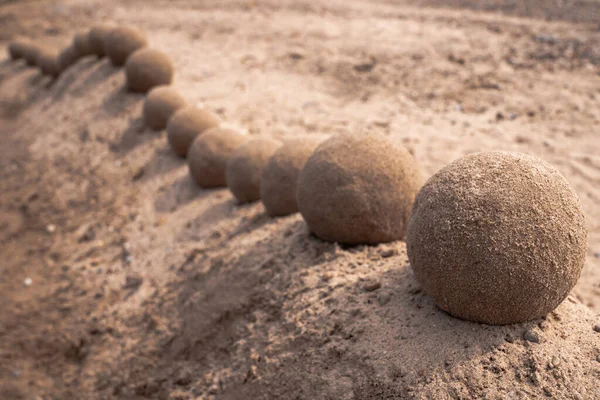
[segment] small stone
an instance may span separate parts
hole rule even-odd
[[[594,331],[600,333],[600,323],[597,324],[593,327]]]
[[[524,332],[523,338],[526,340],[530,342],[537,343],[539,343],[541,339],[539,334],[536,332],[532,330],[528,330]]]
[[[46,226],[46,229],[48,233],[54,233],[56,230],[56,226],[54,224],[50,224]]]
[[[551,361],[551,365],[555,368],[559,367],[561,365],[561,361],[557,356],[553,356]]]
[[[382,306],[383,306],[389,302],[391,298],[391,295],[388,293],[381,293],[378,297],[378,301],[381,307]]]
[[[126,276],[125,284],[123,285],[123,289],[132,289],[136,290],[143,282],[143,278],[139,276],[131,275],[127,275],[129,276]]]
[[[368,281],[370,282],[366,282],[363,286],[363,289],[368,292],[371,292],[376,290],[380,288],[381,286],[381,285],[380,281]]]
[[[384,258],[388,258],[393,256],[396,255],[396,251],[393,249],[388,249],[380,252],[381,257]]]
[[[24,279],[24,285],[27,287],[31,286],[33,282],[31,278],[28,277]]]

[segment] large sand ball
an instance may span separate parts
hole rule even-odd
[[[147,40],[145,34],[136,28],[127,26],[123,26],[112,29],[106,37],[104,48],[106,54],[111,61],[116,66],[120,66],[124,65],[130,55],[140,48],[147,46]]]
[[[61,51],[58,57],[58,61],[61,73],[77,62],[77,54],[75,48],[71,45]]]
[[[37,65],[40,67],[41,71],[44,75],[48,75],[54,78],[58,77],[60,75],[61,71],[58,52],[54,49],[50,48],[41,48],[38,54],[38,58]]]
[[[324,137],[312,137],[307,137],[286,140],[283,146],[275,152],[261,172],[261,199],[268,214],[272,216],[283,216],[298,212],[296,197],[298,177],[304,165],[317,146],[326,138]]]
[[[149,48],[143,48],[133,53],[128,59],[125,66],[127,85],[131,91],[145,93],[154,87],[162,85],[168,85],[173,81],[174,68],[172,63],[168,56],[161,51]]]
[[[321,144],[309,158],[300,174],[297,190],[298,208],[312,232],[324,240],[349,244],[374,244],[404,239],[412,204],[421,183],[420,173],[411,154],[401,145],[393,142],[383,136],[375,135],[353,135],[345,134],[332,137]]]
[[[226,168],[227,162],[238,148],[248,141],[248,136],[244,135],[233,129],[217,127],[209,130],[196,138],[189,149],[188,156],[188,164],[191,176],[200,186],[205,188],[222,187],[227,185],[226,178]]]
[[[11,59],[16,60],[24,58],[24,55],[27,47],[31,45],[31,43],[28,39],[22,38],[18,38],[13,41],[9,43],[8,48],[9,55]]]
[[[235,197],[241,203],[252,202],[260,199],[261,172],[267,163],[269,159],[282,145],[280,141],[270,138],[257,138],[249,141],[236,149],[226,164],[226,181],[228,187]]]
[[[143,108],[143,116],[145,124],[152,129],[157,131],[165,128],[170,117],[178,110],[186,105],[186,100],[174,89],[169,86],[160,86],[151,90],[146,98]]]
[[[182,157],[186,157],[189,147],[197,136],[202,134],[209,129],[218,126],[221,122],[220,118],[215,114],[207,110],[192,106],[179,109],[169,120],[167,126],[167,136],[169,144],[176,154]]]
[[[72,45],[75,50],[76,56],[77,58],[81,58],[93,54],[89,40],[89,35],[88,37],[89,32],[77,32],[74,37]]]
[[[106,40],[111,31],[114,27],[110,25],[106,24],[100,24],[102,25],[97,25],[91,28],[88,34],[88,41],[91,53],[96,55],[99,59],[105,56],[105,50],[104,48]]]
[[[586,257],[587,237],[585,221],[578,198],[564,177],[548,163],[525,154],[502,152],[489,152],[469,155],[452,163],[434,175],[422,188],[414,203],[407,236],[407,251],[413,269],[425,292],[431,296],[440,308],[459,318],[489,324],[506,324],[523,322],[544,316],[560,304],[578,280]]]

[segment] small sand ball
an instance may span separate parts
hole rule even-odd
[[[77,32],[74,37],[72,46],[73,44],[77,58],[81,58],[93,54],[89,40],[89,35],[88,37],[89,32]]]
[[[28,42],[23,48],[23,57],[28,65],[31,66],[35,66],[37,65],[38,57],[39,53],[42,47],[32,42]]]
[[[321,144],[309,158],[301,172],[297,185],[297,196],[298,208],[312,232],[324,240],[349,244],[374,244],[404,239],[411,207],[420,186],[421,180],[419,171],[412,156],[405,147],[379,135],[354,135],[344,134],[334,136]]]
[[[407,252],[414,272],[426,293],[433,297],[438,307],[459,318],[489,324],[512,324],[539,318],[553,310],[564,300],[579,278],[587,253],[587,230],[578,197],[561,174],[545,161],[524,154],[504,152],[475,153],[460,159],[442,169],[427,182],[418,194],[413,207],[407,234]]]
[[[270,157],[282,146],[282,142],[271,138],[255,138],[240,146],[232,155],[226,165],[226,181],[228,187],[235,197],[241,203],[252,202],[260,199],[261,187],[261,172],[267,163]]]
[[[61,73],[77,62],[77,57],[75,48],[71,45],[61,51],[58,57],[58,61]]]
[[[104,45],[104,49],[106,54],[115,66],[120,66],[124,65],[130,55],[140,48],[147,46],[147,40],[145,34],[136,28],[126,26],[122,26],[111,30],[107,36]]]
[[[248,136],[244,135],[233,129],[217,127],[209,130],[196,138],[189,149],[188,156],[188,164],[191,176],[197,182],[199,186],[206,188],[221,187],[226,186],[226,166],[227,162],[239,147],[248,141]]]
[[[59,76],[61,72],[59,61],[58,53],[55,49],[45,48],[41,48],[38,57],[37,65],[40,67],[41,71],[44,75],[48,75],[55,78]]]
[[[133,53],[126,62],[125,68],[127,85],[131,91],[144,93],[152,88],[157,86],[170,84],[173,80],[174,68],[172,63],[168,56],[162,52],[151,48],[143,48]]]
[[[268,214],[272,216],[283,216],[298,212],[296,197],[296,191],[299,174],[307,160],[316,148],[326,138],[321,136],[313,137],[306,137],[286,140],[283,146],[275,152],[261,172],[261,199]]]
[[[106,24],[96,25],[97,26],[92,27],[88,34],[88,41],[91,53],[94,54],[99,58],[101,58],[105,56],[104,44],[107,38],[111,31],[114,27],[110,25]]]
[[[14,60],[23,59],[27,47],[31,45],[31,43],[28,39],[22,38],[18,38],[10,43],[8,47],[9,56]]]
[[[211,128],[218,126],[221,122],[220,118],[215,114],[207,110],[192,106],[179,109],[168,121],[167,128],[167,136],[169,144],[176,154],[182,157],[186,157],[189,148],[196,137]]]
[[[186,100],[174,89],[168,86],[160,86],[151,90],[146,98],[143,108],[143,117],[146,125],[152,129],[157,131],[165,128],[170,117],[179,109],[186,105]]]

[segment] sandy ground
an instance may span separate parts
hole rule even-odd
[[[0,398],[5,399],[263,399],[373,399],[378,398],[600,399],[600,335],[592,329],[600,320],[600,40],[600,2],[530,3],[510,7],[504,2],[478,2],[489,13],[467,9],[476,2],[388,1],[85,1],[52,2],[5,2],[0,7],[1,41],[23,33],[53,45],[65,44],[76,30],[102,20],[126,22],[145,29],[153,46],[170,54],[177,68],[175,86],[193,103],[201,103],[250,133],[282,136],[374,131],[403,142],[414,154],[426,177],[460,156],[482,150],[514,150],[534,154],[552,163],[564,174],[580,196],[589,226],[589,253],[582,277],[568,299],[544,320],[497,328],[460,321],[437,310],[415,281],[402,242],[377,246],[341,247],[311,237],[299,215],[271,220],[260,204],[237,206],[227,190],[199,190],[189,178],[185,162],[170,153],[164,134],[145,130],[140,117],[143,97],[125,92],[123,71],[89,57],[82,60],[54,83],[18,62],[0,61],[0,250]]]

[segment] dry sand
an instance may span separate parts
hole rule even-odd
[[[260,203],[238,207],[226,189],[202,190],[193,184],[184,161],[171,153],[164,134],[144,128],[141,116],[143,96],[127,93],[123,71],[93,57],[81,59],[55,82],[18,62],[0,61],[0,252],[0,398],[165,399],[369,399],[387,398],[600,399],[600,334],[593,329],[600,321],[600,141],[600,60],[599,3],[584,2],[585,19],[568,0],[559,11],[550,0],[533,8],[505,9],[510,15],[455,9],[417,7],[419,1],[189,1],[64,1],[51,2],[9,2],[0,6],[3,47],[12,36],[25,33],[53,44],[67,44],[74,32],[104,20],[136,25],[147,31],[151,45],[169,54],[176,67],[175,87],[193,104],[203,102],[227,121],[247,128],[250,134],[291,135],[378,131],[409,146],[427,177],[457,157],[479,150],[513,150],[535,154],[560,169],[581,198],[589,229],[589,253],[581,279],[567,300],[545,319],[519,325],[495,327],[459,321],[436,309],[416,284],[402,242],[378,246],[340,247],[311,237],[299,215],[269,219]],[[527,19],[526,15],[556,17],[562,20]]]

